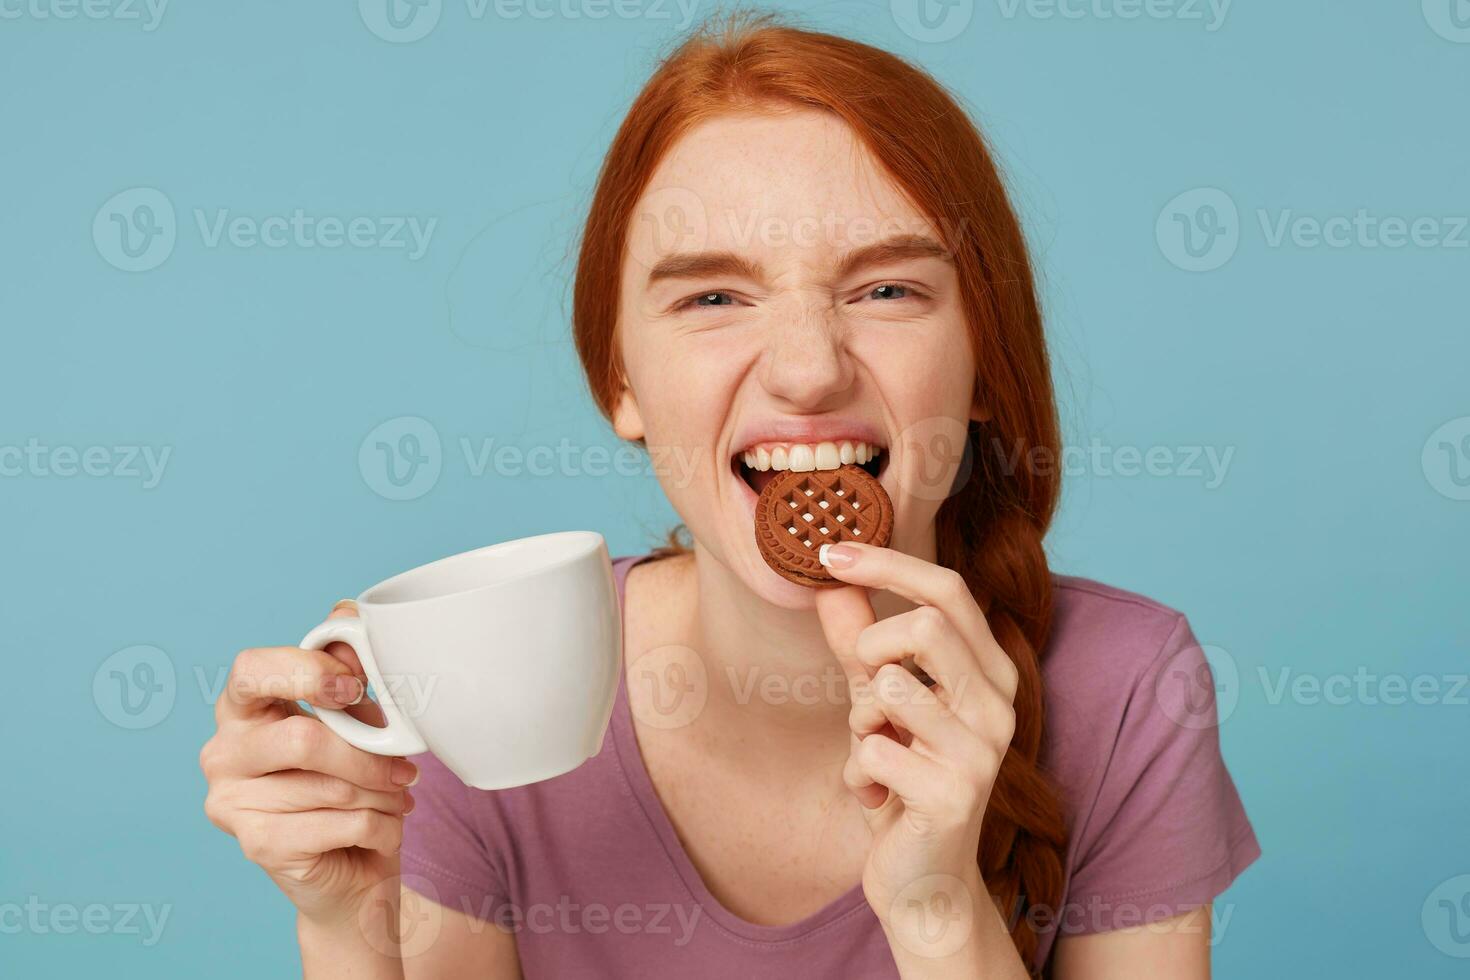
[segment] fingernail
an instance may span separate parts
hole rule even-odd
[[[365,687],[359,679],[351,675],[337,675],[327,681],[330,697],[339,703],[348,706],[358,704],[365,695]]]
[[[818,555],[820,564],[830,568],[847,568],[852,566],[857,558],[857,552],[847,544],[822,544],[819,549]]]
[[[404,759],[398,758],[393,760],[390,771],[390,778],[394,784],[406,787],[412,787],[419,781],[420,773],[416,766]]]
[[[405,816],[411,813],[414,809],[416,804],[412,795],[406,792],[404,793],[405,803],[403,814]]]

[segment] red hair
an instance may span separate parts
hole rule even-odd
[[[977,858],[984,881],[1010,920],[1013,941],[1032,969],[1046,914],[1061,907],[1066,826],[1058,793],[1039,765],[1044,733],[1040,659],[1051,619],[1052,583],[1042,542],[1057,503],[1061,480],[1056,467],[1007,466],[998,454],[980,451],[980,442],[1019,449],[1012,459],[1059,458],[1060,436],[1040,311],[1022,231],[984,141],[961,107],[931,76],[892,54],[848,39],[782,25],[770,15],[737,14],[699,28],[660,64],[629,110],[603,162],[581,243],[573,297],[574,336],[592,394],[609,417],[623,388],[616,324],[620,278],[631,215],[658,163],[682,135],[709,117],[732,112],[807,108],[830,112],[843,121],[941,234],[955,264],[975,354],[976,397],[989,419],[971,425],[972,467],[963,485],[943,503],[935,520],[939,563],[960,572],[986,612],[994,636],[1019,670],[1015,733],[990,797]]]

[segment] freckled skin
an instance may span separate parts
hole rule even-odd
[[[916,210],[840,119],[803,109],[779,115],[722,116],[702,124],[679,141],[657,168],[633,218],[633,228],[668,225],[667,202],[696,203],[703,215],[682,213],[685,241],[668,234],[663,249],[629,249],[620,282],[619,343],[629,387],[613,416],[617,432],[694,462],[693,467],[661,467],[659,478],[665,493],[702,548],[762,600],[789,609],[810,609],[812,593],[770,570],[753,543],[750,492],[729,465],[736,428],[754,418],[859,418],[882,432],[889,458],[881,480],[895,507],[893,547],[933,559],[933,519],[941,501],[905,493],[905,476],[923,462],[901,442],[906,429],[937,417],[962,422],[974,415],[974,359],[953,267],[941,257],[905,258],[836,278],[838,260],[850,250],[902,233],[919,233],[943,242],[937,228]],[[760,265],[761,279],[727,275],[647,283],[649,267],[664,254],[725,249]],[[723,294],[718,305],[678,305],[711,292]]]

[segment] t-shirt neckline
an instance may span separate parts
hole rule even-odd
[[[693,900],[717,925],[747,941],[767,943],[788,943],[813,937],[869,909],[860,882],[826,905],[800,920],[786,925],[772,926],[750,922],[725,907],[709,890],[681,842],[648,774],[638,743],[628,698],[625,660],[619,669],[618,686],[610,727],[619,770],[664,851]],[[615,563],[615,580],[620,607],[624,600],[626,578],[632,568],[653,557],[653,552],[644,555],[617,559]]]

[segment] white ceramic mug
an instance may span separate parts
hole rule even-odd
[[[307,634],[300,646],[316,650],[338,640],[354,647],[386,717],[386,727],[372,727],[339,710],[315,709],[331,729],[354,746],[378,754],[403,756],[430,750],[469,787],[497,789],[539,781],[569,771],[598,752],[612,711],[621,664],[621,617],[609,555],[602,535],[588,531],[567,531],[514,540],[449,557],[394,576],[364,591],[357,599],[358,617],[328,620]]]

